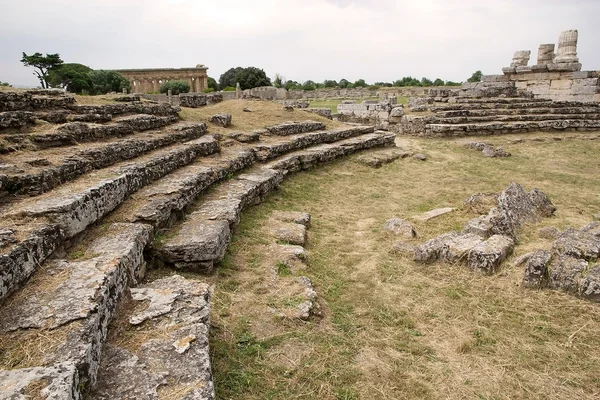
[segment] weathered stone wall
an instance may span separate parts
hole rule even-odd
[[[556,100],[581,101],[589,102],[592,101],[600,101],[600,71],[578,71],[556,72],[539,72],[530,71],[526,72],[520,72],[510,73],[503,75],[495,75],[485,76],[482,78],[483,82],[508,82],[513,83],[516,89],[526,90],[532,93],[534,97],[545,98]]]

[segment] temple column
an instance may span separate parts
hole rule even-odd
[[[160,87],[158,79],[154,79],[152,82],[153,90],[151,91],[155,92],[159,92],[160,88]]]
[[[541,44],[538,50],[537,65],[541,66],[544,65],[551,63],[554,57],[554,53],[555,45],[553,44]]]
[[[561,33],[559,37],[558,47],[556,55],[554,59],[554,63],[578,63],[579,61],[577,54],[578,30],[569,30]]]
[[[514,67],[527,66],[530,58],[531,51],[527,50],[528,51],[516,51],[514,55],[510,67]]]

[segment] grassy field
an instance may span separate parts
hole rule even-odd
[[[552,241],[538,237],[537,231],[543,226],[578,227],[591,221],[600,208],[600,142],[578,139],[560,141],[507,143],[516,136],[484,139],[504,146],[514,156],[504,159],[489,159],[450,140],[399,139],[400,146],[429,155],[426,163],[407,158],[375,170],[354,162],[355,157],[291,176],[266,202],[245,212],[223,264],[212,279],[215,285],[212,310],[211,351],[218,398],[228,399],[597,399],[600,392],[600,306],[559,292],[521,288],[523,267],[512,267],[512,259],[536,248],[550,248]],[[428,222],[414,222],[419,234],[413,245],[451,229],[459,229],[474,215],[460,205],[474,192],[499,192],[512,181],[520,183],[528,190],[536,186],[548,194],[558,209],[556,216],[526,227],[521,233],[519,245],[500,273],[488,278],[459,265],[417,265],[410,259],[389,252],[396,238],[382,230],[383,223],[393,216],[409,218],[432,208],[451,206],[459,210]],[[313,279],[324,316],[301,322],[282,318],[272,311],[287,305],[274,303],[273,292],[279,290],[273,274],[274,262],[267,250],[266,220],[273,210],[296,210],[310,212],[313,218],[308,240],[309,266],[303,273]]]

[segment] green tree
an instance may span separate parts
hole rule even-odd
[[[446,81],[445,84],[445,86],[461,86],[461,83],[454,82],[452,81]]]
[[[353,87],[366,87],[367,85],[367,84],[364,79],[358,79],[358,80],[354,82]]]
[[[439,78],[436,78],[434,82],[433,83],[434,86],[444,86],[444,84],[445,84],[443,80]]]
[[[8,83],[9,82],[4,82],[0,81],[0,86],[5,87],[11,87],[13,86]]]
[[[285,78],[281,75],[278,73],[276,73],[273,82],[273,86],[280,88],[284,86]]]
[[[340,80],[338,85],[339,85],[340,88],[347,88],[352,85],[351,84],[349,81],[343,78],[343,79]]]
[[[426,87],[431,86],[433,85],[433,81],[432,81],[424,76],[421,80],[421,86],[425,86]]]
[[[221,75],[219,79],[219,85],[221,88],[230,87],[236,87],[236,83],[235,78],[236,74],[244,68],[240,67],[237,67],[235,68],[231,68]]]
[[[334,80],[326,80],[323,82],[323,86],[326,88],[334,88],[338,86],[338,83]]]
[[[214,91],[218,91],[219,89],[219,85],[215,79],[211,77],[209,77],[207,78],[207,82],[208,88],[214,89],[212,90]]]
[[[23,51],[21,62],[27,67],[34,67],[34,73],[38,78],[40,82],[42,88],[48,88],[48,76],[49,70],[64,63],[60,58],[59,53],[53,54],[47,54],[44,57],[41,53],[37,52],[29,56]]]
[[[242,90],[245,90],[257,87],[266,86],[271,86],[272,84],[270,80],[266,75],[264,70],[254,67],[247,67],[236,73],[234,78],[236,82],[239,82]]]
[[[90,94],[95,95],[100,94],[104,94],[112,92],[121,92],[124,88],[130,91],[130,84],[128,80],[115,71],[105,70],[93,70],[88,73],[92,84]]]
[[[76,63],[65,63],[51,69],[48,75],[48,83],[53,87],[67,88],[67,91],[80,94],[84,92],[89,93],[92,89],[92,81],[90,75],[92,69],[84,65]]]
[[[188,82],[180,80],[172,80],[162,84],[160,88],[160,93],[167,93],[170,88],[173,95],[178,95],[182,93],[188,93],[190,90],[190,86]]]
[[[393,85],[392,83],[388,82],[376,82],[371,86],[388,87],[392,87]]]
[[[294,90],[298,89],[301,85],[296,81],[295,81],[290,80],[286,81],[283,87],[287,90]]]
[[[310,90],[308,91],[314,90],[316,89],[316,85],[314,81],[310,80],[307,80],[302,84],[301,89],[306,90]]]
[[[480,82],[482,78],[482,71],[478,70],[477,71],[473,73],[471,77],[466,81],[470,82]]]

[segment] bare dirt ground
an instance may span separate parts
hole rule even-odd
[[[588,140],[593,134],[562,133],[515,135],[502,137],[440,140],[400,137],[398,143],[404,148],[425,153],[429,159],[424,162],[407,157],[376,170],[354,162],[357,156],[292,176],[264,203],[245,212],[223,265],[211,279],[215,285],[212,310],[212,359],[218,399],[531,399],[592,399],[600,397],[600,305],[552,290],[532,290],[521,287],[523,268],[513,266],[513,259],[536,248],[550,248],[552,241],[538,236],[538,230],[544,226],[579,227],[590,222],[600,210],[600,140]],[[409,218],[434,208],[455,206],[458,210],[427,222],[413,221],[418,233],[413,245],[452,229],[459,229],[475,214],[461,207],[464,200],[476,192],[499,192],[514,180],[529,190],[536,186],[549,196],[558,209],[554,217],[529,225],[522,231],[513,256],[505,262],[501,273],[486,277],[459,265],[436,264],[424,266],[389,251],[397,238],[381,229],[384,222],[391,217]],[[307,244],[308,268],[291,273],[310,277],[318,293],[323,316],[304,321],[286,318],[273,310],[296,306],[293,297],[273,296],[279,289],[275,261],[267,249],[271,241],[267,232],[268,218],[274,210],[303,210],[313,215]],[[492,142],[512,153],[512,158],[486,158],[479,152],[464,148],[461,143],[474,140]]]

